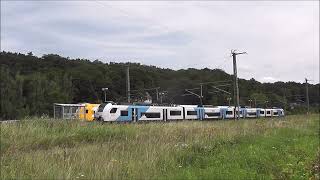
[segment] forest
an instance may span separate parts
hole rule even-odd
[[[27,54],[15,53],[2,51],[0,55],[0,120],[13,119],[17,119],[29,116],[52,116],[53,110],[53,103],[100,103],[104,101],[104,93],[101,88],[109,88],[106,92],[107,100],[122,103],[127,102],[126,71],[128,65],[130,69],[131,95],[133,102],[143,101],[147,98],[152,98],[153,103],[172,104],[200,104],[201,102],[198,97],[187,92],[185,89],[191,89],[198,95],[202,82],[203,95],[202,102],[206,105],[233,105],[233,76],[220,69],[194,69],[194,68],[175,70],[139,64],[140,63],[125,63],[109,62],[105,63],[99,60],[92,61],[85,59],[72,59],[54,54],[47,54],[40,57],[34,56],[31,52]],[[290,82],[260,83],[253,78],[249,80],[239,79],[240,102],[241,106],[266,107],[282,107],[289,113],[299,113],[306,111],[306,87],[304,83]],[[319,112],[319,84],[309,84],[309,93],[311,110]],[[153,88],[159,87],[158,92],[158,99],[156,91]]]

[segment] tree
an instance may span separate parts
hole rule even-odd
[[[265,94],[261,93],[253,93],[250,95],[250,99],[253,103],[251,104],[254,104],[255,107],[264,107],[266,103],[267,99],[267,96]]]

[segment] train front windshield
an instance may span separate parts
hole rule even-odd
[[[100,106],[98,108],[98,112],[103,112],[104,109],[107,104],[105,103],[104,103],[100,104]]]

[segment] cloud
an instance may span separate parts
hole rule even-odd
[[[272,77],[263,77],[260,79],[258,79],[264,82],[271,82],[272,83],[278,81],[276,78]]]
[[[205,1],[201,2],[170,2],[158,1],[154,2],[138,1],[133,2],[125,1],[100,1],[96,2],[82,1],[25,1],[1,1],[1,50],[21,52],[25,53],[31,51],[38,55],[53,53],[76,58],[88,58],[92,60],[99,59],[103,61],[115,60],[122,61],[131,61],[175,69],[186,68],[220,68],[232,74],[232,60],[230,56],[230,49],[237,49],[247,51],[249,55],[242,55],[238,57],[238,71],[239,77],[247,79],[254,78],[264,82],[272,81],[271,77],[277,80],[302,82],[305,76],[319,83],[319,2],[228,2]]]

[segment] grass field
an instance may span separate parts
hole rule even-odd
[[[165,123],[125,124],[92,123],[73,121],[35,119],[18,123],[1,124],[1,179],[23,178],[32,179],[319,179],[320,154],[319,141],[319,114],[288,116],[284,118],[255,119],[236,121],[189,121]]]

